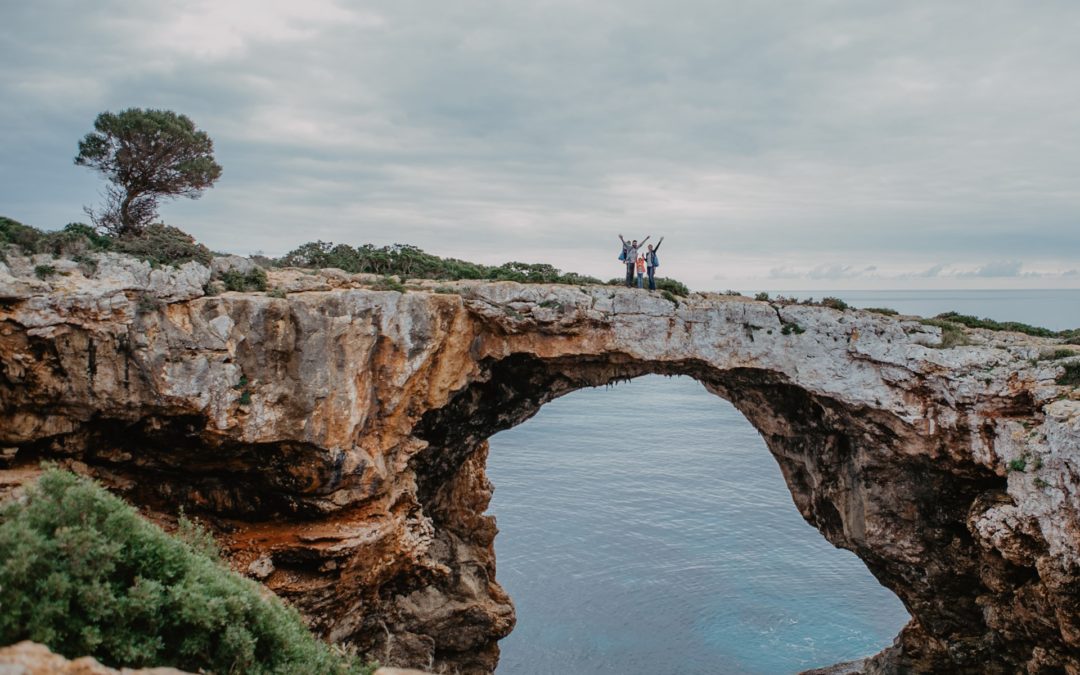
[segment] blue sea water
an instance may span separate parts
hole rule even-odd
[[[788,673],[872,654],[888,645],[909,617],[899,600],[876,581],[854,554],[834,548],[798,515],[776,464],[758,434],[734,408],[691,379],[649,376],[616,386],[579,391],[547,404],[531,421],[493,437],[487,472],[496,489],[489,511],[498,518],[497,577],[515,601],[519,622],[514,632],[503,640],[498,675],[532,675],[552,673]],[[857,306],[889,306],[906,313],[929,315],[952,310],[1003,320],[1018,320],[1059,329],[1080,326],[1080,291],[934,291],[918,292],[799,293],[838,296]]]

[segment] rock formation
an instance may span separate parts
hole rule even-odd
[[[0,674],[5,675],[188,675],[183,671],[169,668],[125,669],[117,670],[103,666],[91,657],[84,657],[70,661],[59,655],[52,653],[46,646],[28,641],[24,641],[0,648]]]
[[[31,260],[12,258],[0,268],[0,444],[9,472],[27,472],[43,459],[56,460],[101,479],[155,517],[167,519],[181,506],[210,521],[236,564],[294,603],[328,639],[349,641],[385,664],[486,673],[497,663],[497,641],[514,627],[514,605],[495,580],[494,519],[483,514],[492,490],[484,472],[489,436],[528,419],[546,402],[577,389],[653,373],[689,375],[736,405],[762,435],[782,470],[798,511],[832,543],[856,553],[878,579],[899,596],[914,617],[892,647],[867,662],[866,672],[1010,673],[1080,671],[1080,391],[1057,382],[1068,359],[1039,359],[1054,342],[1016,334],[969,331],[970,346],[940,349],[941,330],[912,319],[703,294],[673,301],[644,291],[598,286],[555,286],[468,282],[416,285],[407,292],[369,290],[372,278],[335,271],[271,270],[274,293],[203,295],[211,271],[196,264],[160,269],[114,255],[101,255],[95,271],[55,260],[56,274],[39,281]]]

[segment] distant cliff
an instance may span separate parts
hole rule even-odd
[[[112,486],[153,515],[184,507],[210,520],[235,564],[299,607],[328,639],[350,641],[382,663],[489,672],[497,663],[497,641],[514,627],[514,605],[495,579],[494,519],[483,514],[492,491],[484,472],[488,436],[530,418],[545,402],[574,390],[649,373],[690,375],[736,405],[761,433],[785,475],[797,509],[830,541],[857,554],[877,578],[900,597],[914,617],[894,645],[865,665],[868,672],[1080,672],[1080,396],[1064,366],[1078,361],[1053,340],[1005,332],[967,331],[963,346],[941,349],[942,329],[909,319],[700,293],[682,300],[616,287],[467,282],[417,283],[405,292],[371,289],[376,278],[335,271],[270,270],[267,293],[206,294],[212,270],[197,263],[159,268],[114,254],[95,254],[94,265],[13,257],[0,264],[0,447],[6,467],[0,481],[16,484],[43,458],[57,459]]]

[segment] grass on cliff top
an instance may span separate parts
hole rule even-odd
[[[42,643],[69,658],[90,655],[113,667],[171,666],[190,671],[222,673],[258,673],[369,674],[373,668],[313,637],[296,611],[255,583],[235,573],[214,557],[213,538],[182,520],[181,539],[172,536],[140,517],[134,509],[90,480],[56,469],[48,469],[22,499],[0,507],[0,645],[27,639]]]

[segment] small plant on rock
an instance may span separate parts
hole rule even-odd
[[[36,277],[41,280],[44,280],[57,274],[58,273],[56,267],[52,265],[43,264],[35,265],[34,272]]]

